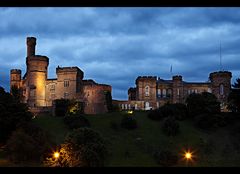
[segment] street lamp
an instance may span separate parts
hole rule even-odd
[[[59,152],[55,152],[54,154],[54,158],[57,158],[55,159],[59,158],[60,155]]]

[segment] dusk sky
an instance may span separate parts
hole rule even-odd
[[[112,86],[112,93],[113,99],[127,100],[127,91],[129,87],[134,87],[137,76],[156,76],[166,79],[171,79],[170,68],[172,64],[172,71],[173,75],[179,74],[183,76],[183,81],[195,82],[199,81],[204,82],[208,80],[209,73],[220,70],[220,41],[222,46],[222,61],[223,69],[233,73],[232,83],[240,76],[240,8],[206,8],[202,7],[170,8],[165,7],[141,8],[119,7],[107,8],[98,7],[96,8],[87,8],[83,7],[73,8],[46,8],[33,7],[29,8],[0,8],[0,84],[9,92],[9,83],[10,69],[21,69],[23,76],[26,70],[26,37],[32,36],[37,38],[36,54],[41,55],[49,56],[48,78],[56,78],[56,68],[58,65],[62,67],[67,66],[78,66],[84,73],[84,79],[92,79],[98,83],[108,84]]]

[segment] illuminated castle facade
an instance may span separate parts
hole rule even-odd
[[[10,73],[10,87],[15,86],[19,88],[21,93],[22,102],[27,103],[31,109],[38,108],[43,108],[52,107],[54,99],[75,99],[84,103],[84,112],[88,114],[102,113],[107,112],[106,99],[106,92],[112,90],[110,85],[100,84],[97,83],[91,79],[84,80],[84,74],[82,70],[77,67],[57,67],[56,70],[57,78],[53,79],[48,79],[48,73],[49,57],[40,55],[35,55],[36,38],[32,37],[27,37],[26,44],[27,44],[26,73],[22,78],[20,69],[12,69]]]
[[[189,94],[193,93],[197,93],[208,92],[213,93],[221,104],[221,109],[226,109],[227,99],[231,89],[231,81],[232,73],[227,71],[221,71],[215,72],[210,73],[208,82],[187,82],[183,80],[182,76],[179,75],[173,76],[171,80],[166,80],[159,78],[155,76],[141,76],[137,77],[136,82],[135,80],[136,87],[129,88],[128,93],[128,101],[121,101],[115,100],[114,103],[118,105],[123,110],[135,108],[136,109],[147,110],[154,109],[158,108],[166,103],[184,103]]]

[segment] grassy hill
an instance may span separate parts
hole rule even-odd
[[[116,112],[112,113],[91,115],[86,115],[91,124],[91,128],[101,133],[101,134],[107,141],[110,154],[105,166],[138,166],[149,167],[160,166],[154,161],[153,154],[158,150],[165,150],[167,149],[178,155],[180,159],[177,166],[186,166],[186,162],[182,158],[182,153],[189,147],[194,153],[195,161],[187,165],[196,166],[240,166],[240,155],[238,142],[235,136],[230,132],[234,127],[232,124],[228,126],[223,127],[210,131],[205,131],[195,128],[192,121],[190,120],[179,121],[180,127],[180,132],[177,136],[171,137],[167,136],[162,132],[161,127],[162,121],[153,121],[148,118],[146,112],[135,112],[132,116],[136,118],[138,124],[138,128],[134,130],[127,130],[120,127],[121,120],[124,112]],[[39,125],[44,129],[48,131],[53,141],[59,144],[63,142],[65,137],[70,130],[65,126],[61,117],[54,117],[45,115],[35,118],[34,122]],[[110,125],[114,123],[118,125],[116,129],[113,129]]]

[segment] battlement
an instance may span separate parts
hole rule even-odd
[[[11,74],[21,74],[21,70],[19,69],[11,69],[10,73],[11,71]]]
[[[57,74],[58,73],[65,72],[79,72],[83,73],[84,72],[77,67],[76,66],[72,67],[59,67],[59,65],[56,69]]]
[[[151,80],[157,80],[157,76],[138,76],[136,80],[136,81],[141,80],[148,80],[146,79]]]
[[[219,72],[214,72],[210,73],[209,77],[211,81],[212,79],[217,77],[218,78],[227,78],[225,77],[231,78],[232,77],[232,73],[228,71],[217,71]]]
[[[176,75],[171,78],[174,80],[178,80],[182,81],[182,76],[180,75]]]

